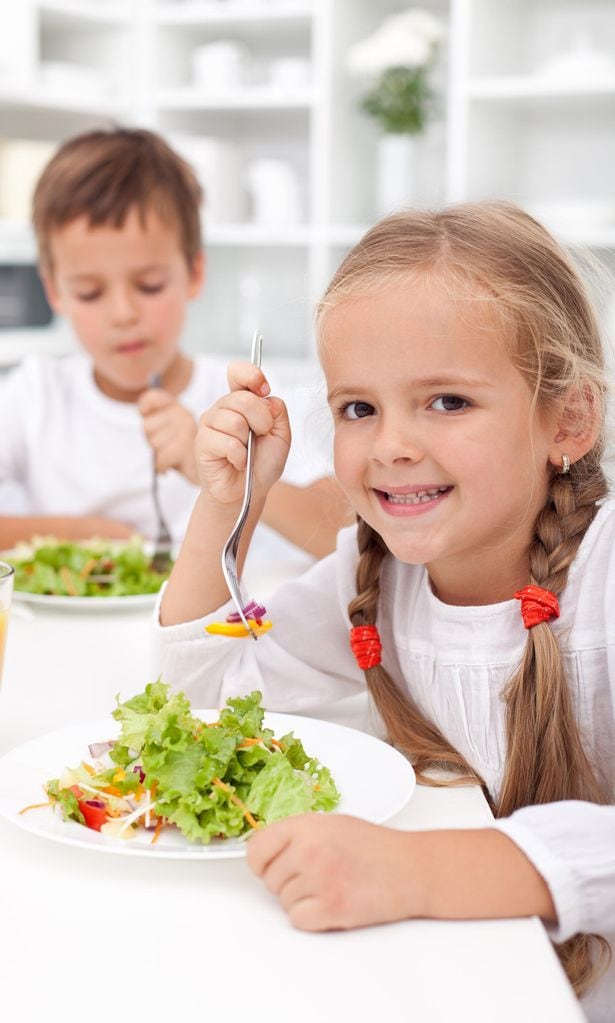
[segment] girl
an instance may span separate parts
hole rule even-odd
[[[275,629],[258,643],[204,635],[203,625],[232,611],[219,566],[220,551],[241,505],[248,427],[258,436],[251,526],[284,465],[291,436],[283,403],[271,396],[262,372],[244,363],[230,367],[231,392],[202,417],[196,448],[202,491],[160,609],[160,668],[204,705],[213,705],[230,694],[261,688],[268,709],[298,711],[356,692],[366,683],[392,742],[410,757],[420,778],[432,766],[451,768],[485,787],[497,818],[491,829],[407,834],[345,817],[295,817],[265,828],[249,841],[248,862],[278,896],[294,924],[307,929],[343,928],[416,916],[455,918],[540,915],[556,940],[569,977],[581,993],[609,959],[605,932],[615,930],[615,807],[611,806],[615,784],[615,620],[610,611],[615,595],[615,512],[600,465],[604,430],[605,378],[598,326],[582,283],[562,250],[538,223],[511,204],[489,203],[391,216],[371,229],[338,269],[318,311],[319,347],[335,424],[335,473],[358,515],[358,526],[340,533],[337,553],[279,591],[267,609]],[[603,983],[594,1018],[601,1019],[608,999]]]

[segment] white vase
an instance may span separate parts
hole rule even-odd
[[[375,204],[377,217],[382,217],[398,209],[412,205],[414,198],[414,189],[416,145],[414,136],[406,134],[385,134],[377,141],[375,179]]]

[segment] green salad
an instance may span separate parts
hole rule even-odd
[[[169,574],[153,571],[150,558],[140,538],[125,542],[94,540],[81,543],[58,540],[50,536],[17,545],[6,557],[15,568],[15,589],[26,593],[76,597],[124,596],[156,593]]]
[[[118,838],[132,838],[145,827],[156,841],[163,828],[176,827],[191,841],[207,844],[213,838],[235,838],[286,816],[311,811],[331,811],[341,798],[329,770],[304,750],[301,740],[290,733],[278,738],[265,725],[260,691],[247,696],[228,699],[217,720],[209,724],[192,714],[189,702],[182,693],[170,694],[168,686],[159,681],[147,685],[144,692],[118,705],[112,715],[122,724],[118,740],[93,744],[89,749],[94,762],[82,761],[45,785],[50,802],[65,818]]]

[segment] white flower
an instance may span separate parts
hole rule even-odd
[[[350,72],[359,76],[378,76],[389,68],[399,66],[416,68],[425,66],[430,60],[444,35],[444,26],[441,20],[426,10],[413,8],[385,20],[375,32],[350,49],[347,56],[347,67]]]

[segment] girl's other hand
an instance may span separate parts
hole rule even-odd
[[[261,370],[248,362],[237,362],[230,365],[228,374],[230,393],[218,400],[200,419],[195,448],[197,474],[202,488],[210,497],[221,504],[241,503],[244,493],[248,435],[251,428],[256,436],[253,493],[264,500],[269,490],[282,474],[290,445],[291,433],[287,410],[280,398],[269,397],[269,386]]]
[[[294,926],[307,931],[346,929],[424,915],[418,879],[414,876],[408,849],[408,833],[376,826],[356,818],[340,815],[307,814],[291,817],[273,824],[253,834],[247,844],[247,856],[250,867],[279,899]]]
[[[308,814],[279,821],[252,835],[247,846],[248,864],[280,901],[296,928],[310,930],[344,929],[419,917],[442,919],[484,919],[539,916],[546,922],[557,922],[557,912],[547,883],[521,849],[506,835],[494,828],[485,828],[426,831],[401,831],[341,815]]]

